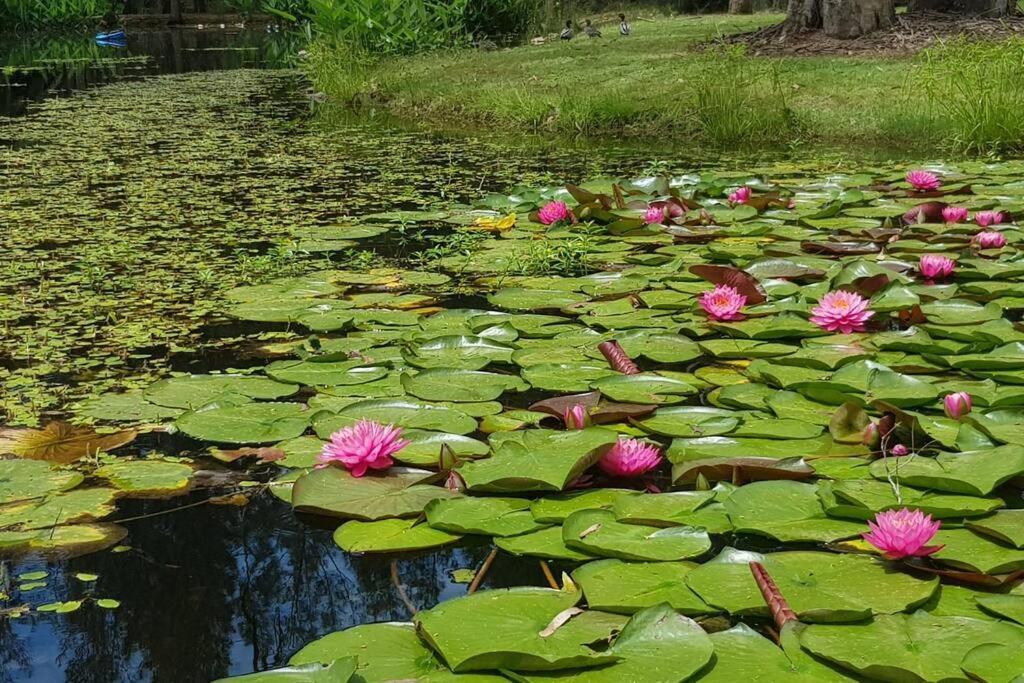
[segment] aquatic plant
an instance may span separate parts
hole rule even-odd
[[[983,249],[1000,249],[1007,245],[1007,239],[1005,235],[997,231],[990,231],[986,230],[978,233],[974,236],[973,240],[977,245]]]
[[[941,180],[937,175],[931,172],[923,170],[911,170],[906,175],[906,180],[916,192],[932,192],[938,190],[941,186]]]
[[[359,420],[353,425],[334,432],[318,457],[318,467],[325,467],[336,462],[342,465],[351,472],[354,477],[362,477],[370,470],[386,470],[394,463],[393,456],[411,443],[402,438],[402,429],[390,424],[383,424],[369,420]]]
[[[942,209],[942,215],[944,222],[952,224],[965,222],[969,216],[969,212],[967,208],[954,206],[947,206]]]
[[[727,285],[719,285],[712,290],[702,294],[699,300],[700,306],[707,314],[710,319],[717,321],[733,321],[742,319],[741,310],[746,303],[747,297],[739,293],[734,287]]]
[[[946,415],[952,419],[959,420],[972,410],[973,402],[972,397],[968,392],[958,391],[946,395],[943,399],[943,404]]]
[[[860,332],[865,330],[867,322],[875,313],[868,309],[869,301],[856,293],[843,290],[836,290],[823,295],[818,305],[811,310],[811,322],[828,331],[848,334],[852,332]]]
[[[564,409],[563,420],[566,429],[582,429],[590,425],[591,422],[588,410],[585,405],[578,403]]]
[[[662,223],[665,219],[665,210],[663,207],[655,206],[650,206],[646,211],[644,215],[644,223],[650,225]]]
[[[732,204],[744,204],[748,202],[752,195],[752,189],[746,186],[741,186],[728,195],[728,201]]]
[[[538,214],[539,219],[542,224],[550,226],[563,221],[571,220],[572,214],[565,202],[561,201],[550,201],[539,209]]]
[[[646,473],[658,466],[662,460],[661,450],[656,447],[638,439],[626,438],[620,438],[615,443],[602,457],[598,463],[601,469],[607,474],[614,477],[635,477]]]
[[[919,271],[928,282],[948,277],[953,271],[955,267],[955,261],[945,256],[934,254],[926,254],[921,257],[919,261]]]
[[[868,521],[870,532],[861,534],[863,538],[881,551],[887,559],[894,560],[932,555],[943,549],[942,545],[927,546],[941,527],[941,521],[933,520],[931,516],[915,509],[902,508],[878,513],[873,521]]]
[[[1001,224],[1003,221],[1003,214],[999,211],[986,210],[977,212],[974,217],[975,222],[980,226],[984,228],[993,225]]]

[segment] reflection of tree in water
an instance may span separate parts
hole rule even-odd
[[[12,622],[0,618],[0,683],[10,683],[15,680],[12,672],[16,670],[24,671],[31,675],[31,660],[25,644],[16,637],[12,629]]]
[[[268,495],[258,495],[247,507],[203,506],[128,523],[130,553],[104,552],[74,560],[66,568],[67,581],[52,573],[51,585],[69,587],[67,598],[79,597],[86,586],[70,577],[79,570],[99,574],[94,595],[121,600],[120,609],[108,611],[89,604],[74,613],[41,617],[54,627],[59,663],[70,683],[84,683],[151,680],[155,682],[187,683],[279,666],[305,644],[328,633],[362,623],[410,619],[410,615],[391,579],[391,557],[350,557],[333,544],[330,527],[297,519],[288,506]],[[491,546],[481,542],[461,548],[397,557],[398,574],[411,601],[421,610],[466,592],[466,586],[451,583],[450,570],[479,567]],[[483,586],[502,586],[544,582],[536,562],[500,555]],[[0,676],[0,682],[33,679],[27,663],[33,653],[0,621],[0,659],[6,671],[19,666],[20,679]],[[129,517],[185,504],[185,498],[167,502],[127,503],[118,516]]]

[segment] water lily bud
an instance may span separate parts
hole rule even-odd
[[[943,401],[946,415],[952,419],[959,420],[972,410],[972,399],[969,393],[965,392],[955,392],[944,397]]]
[[[874,423],[869,423],[864,431],[862,439],[862,444],[876,450],[879,447],[881,439],[881,434],[878,426]]]

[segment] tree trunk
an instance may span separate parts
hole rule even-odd
[[[752,0],[729,0],[729,14],[753,14],[753,9]]]
[[[786,34],[821,29],[827,36],[845,39],[855,38],[891,25],[895,22],[895,0],[789,0],[784,30]]]

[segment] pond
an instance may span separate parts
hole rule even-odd
[[[7,416],[0,447],[69,466],[58,471],[37,460],[0,461],[0,681],[204,681],[283,666],[309,642],[362,623],[419,621],[448,659],[474,671],[516,667],[480,651],[481,667],[451,643],[460,626],[431,607],[466,594],[478,569],[481,589],[559,584],[570,571],[590,602],[575,648],[608,638],[634,612],[666,600],[713,634],[720,661],[707,680],[749,675],[733,658],[746,644],[809,680],[846,679],[822,660],[844,660],[827,626],[815,623],[805,643],[821,660],[770,644],[768,616],[745,561],[759,557],[803,621],[884,624],[922,605],[921,619],[964,617],[991,630],[964,632],[963,643],[1017,643],[1020,589],[1011,589],[1024,564],[1019,522],[1024,354],[1015,216],[1024,209],[1020,162],[931,164],[943,187],[916,193],[902,178],[910,165],[833,154],[727,157],[718,152],[570,140],[430,132],[380,119],[355,119],[311,97],[288,39],[265,33],[191,31],[133,36],[124,52],[101,51],[81,37],[8,46],[0,146],[0,405]],[[868,559],[865,520],[898,504],[912,505],[944,520],[941,553],[912,567]],[[312,470],[324,440],[362,417],[403,426],[409,443],[395,454],[399,467],[356,479],[336,466]],[[372,634],[366,680],[452,678],[405,626]],[[840,286],[869,298],[874,319],[826,331],[807,320],[814,302]],[[602,463],[617,434],[659,446],[669,460],[635,478]],[[708,320],[696,297],[724,282],[746,297],[742,315]],[[1010,247],[974,242],[975,224],[942,220],[946,205],[988,215]],[[604,665],[608,680],[630,680],[641,657],[626,651],[617,674],[598,648],[558,660]],[[700,630],[673,635],[698,670],[711,660],[711,645]],[[976,408],[969,422],[942,416],[942,396],[969,390]],[[954,255],[956,272],[917,277],[922,253]],[[598,349],[613,338],[641,365],[637,376]],[[563,409],[578,404],[597,426],[565,431]],[[882,446],[860,443],[869,422],[884,432]],[[537,600],[562,604],[574,591],[542,591]],[[895,476],[896,445],[914,452]],[[563,611],[544,603],[527,608],[550,618]],[[25,431],[48,422],[57,434]]]

